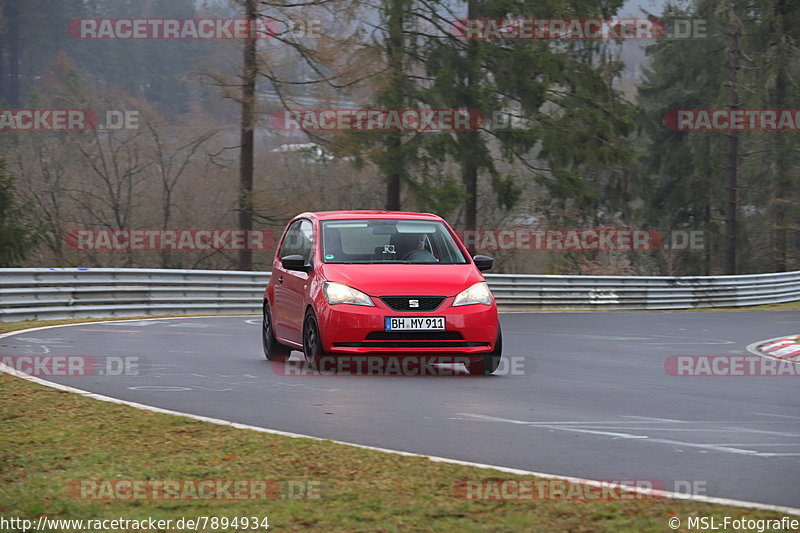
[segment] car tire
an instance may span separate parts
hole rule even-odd
[[[498,334],[494,349],[490,352],[484,355],[480,359],[472,360],[468,369],[472,375],[490,375],[498,369],[502,358],[502,332],[498,323]]]
[[[306,364],[311,367],[315,367],[319,361],[320,357],[327,354],[323,349],[322,342],[316,318],[313,310],[309,309],[306,313],[303,324],[303,351],[305,356]]]
[[[279,343],[275,337],[270,313],[268,304],[266,302],[263,307],[262,322],[262,344],[265,357],[269,361],[277,360],[288,357],[292,349]]]

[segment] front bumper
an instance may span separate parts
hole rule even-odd
[[[448,297],[435,311],[412,312],[396,311],[390,308],[378,298],[373,298],[376,307],[369,307],[346,304],[332,306],[324,302],[317,313],[323,345],[326,352],[342,354],[362,354],[373,353],[421,355],[462,354],[483,354],[493,350],[497,336],[498,318],[496,305],[473,305],[452,307],[453,297]],[[415,317],[428,316],[445,316],[445,331],[420,331],[384,332],[385,317]]]

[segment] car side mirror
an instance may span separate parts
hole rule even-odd
[[[305,258],[300,255],[288,255],[281,258],[281,263],[283,267],[288,270],[300,271],[305,272],[309,272],[310,268],[306,263]]]
[[[490,270],[493,266],[494,261],[492,257],[487,256],[483,255],[476,255],[472,258],[475,264],[479,271],[483,271]]]

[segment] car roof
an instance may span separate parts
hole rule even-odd
[[[443,220],[438,215],[427,213],[423,213],[399,211],[363,210],[349,210],[347,211],[334,211],[308,212],[297,215],[294,219],[305,218],[320,220],[331,220],[361,218],[394,218],[424,220]]]

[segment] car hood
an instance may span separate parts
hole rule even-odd
[[[472,264],[454,265],[394,264],[387,265],[381,264],[325,264],[324,269],[326,280],[343,283],[375,297],[386,296],[454,296],[473,284],[485,280]]]

